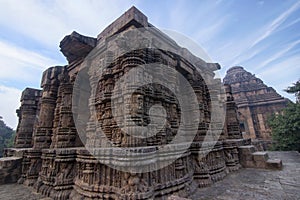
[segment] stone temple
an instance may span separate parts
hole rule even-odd
[[[187,50],[178,46],[173,40],[149,23],[147,17],[133,6],[99,34],[97,38],[87,37],[74,32],[63,39],[60,44],[61,51],[68,61],[68,65],[51,67],[44,72],[41,83],[42,90],[27,88],[22,92],[21,107],[17,111],[19,118],[14,148],[5,150],[5,157],[0,159],[0,184],[16,182],[32,187],[35,191],[53,199],[167,199],[172,195],[188,198],[198,188],[208,186],[222,179],[229,173],[243,167],[272,168],[281,169],[281,160],[270,160],[266,152],[257,152],[250,140],[242,138],[234,99],[229,85],[223,85],[219,79],[214,79],[214,72],[221,67],[215,63],[208,63],[193,55]],[[130,76],[133,70],[135,76]]]
[[[238,108],[238,116],[240,123],[240,127],[244,138],[260,139],[265,140],[271,140],[271,131],[267,124],[267,120],[270,115],[276,113],[280,113],[286,106],[289,100],[284,98],[277,93],[272,87],[269,87],[263,83],[264,82],[251,73],[246,71],[243,67],[235,66],[228,70],[224,79],[224,84],[229,84],[232,89],[232,94],[235,100],[236,104]]]

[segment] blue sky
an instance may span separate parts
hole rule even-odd
[[[297,81],[300,77],[300,1],[292,0],[205,0],[201,1],[195,0],[168,0],[164,1],[156,0],[149,1],[143,0],[138,1],[110,0],[103,1],[91,0],[54,0],[34,1],[0,0],[0,111],[0,115],[9,126],[16,128],[17,122],[15,111],[20,105],[19,101],[21,92],[26,87],[39,88],[42,72],[50,66],[68,64],[59,50],[59,43],[65,35],[69,34],[74,30],[85,35],[95,37],[108,25],[133,5],[142,11],[148,18],[149,22],[159,28],[172,30],[187,36],[204,49],[214,62],[220,63],[222,67],[220,73],[223,78],[227,69],[235,65],[240,65],[263,80],[266,84],[273,87],[282,95],[294,101],[294,96],[286,94],[283,90],[292,83]]]

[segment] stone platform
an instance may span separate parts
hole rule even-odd
[[[241,199],[250,200],[254,199],[263,200],[268,199],[272,200],[281,199],[300,199],[300,154],[297,152],[268,152],[271,159],[281,159],[283,162],[283,170],[268,170],[249,168],[243,168],[235,172],[231,173],[224,179],[214,184],[210,187],[198,189],[196,193],[191,198],[197,200],[204,199],[219,199],[217,200],[226,199]],[[0,200],[12,200],[16,199],[23,200],[33,200],[42,199],[47,200],[51,198],[45,198],[38,194],[31,191],[31,189],[23,185],[13,184],[9,184],[5,185],[0,185]]]
[[[270,158],[275,159],[281,159],[283,163],[283,170],[270,170],[250,168],[243,168],[236,172],[231,173],[224,179],[216,183],[210,187],[198,189],[192,199],[202,200],[200,199],[232,200],[239,199],[248,200],[252,199],[261,200],[277,200],[281,199],[292,200],[300,199],[300,154],[297,152],[268,152]]]

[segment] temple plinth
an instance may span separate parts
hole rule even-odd
[[[64,38],[60,44],[61,50],[69,63],[65,66],[51,67],[44,72],[41,86],[43,91],[32,94],[30,98],[36,100],[29,105],[30,113],[37,113],[38,120],[25,123],[28,114],[25,110],[25,96],[19,113],[20,121],[20,130],[17,134],[16,147],[22,143],[22,127],[29,127],[26,140],[32,139],[19,156],[18,161],[23,161],[19,182],[33,187],[38,192],[55,199],[165,199],[174,194],[183,197],[189,197],[198,187],[205,187],[223,179],[227,174],[242,167],[269,167],[268,160],[263,154],[254,154],[255,149],[248,140],[242,138],[237,115],[237,108],[229,85],[223,86],[220,79],[215,79],[215,71],[221,69],[218,63],[208,63],[181,47],[173,40],[149,23],[147,17],[133,6],[95,38],[84,36],[74,32]],[[9,156],[15,157],[18,148],[10,150]]]

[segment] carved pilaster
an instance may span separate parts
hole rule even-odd
[[[21,107],[17,110],[18,118],[19,116],[19,121],[16,134],[15,142],[14,146],[16,147],[14,148],[29,148],[33,146],[33,141],[32,134],[33,136],[34,127],[37,121],[39,112],[39,103],[41,96],[41,90],[34,89],[30,88],[26,88],[22,93],[21,100]]]
[[[42,81],[41,86],[43,88],[41,101],[41,105],[39,117],[39,121],[35,135],[33,148],[38,149],[49,148],[51,143],[51,139],[53,132],[53,126],[54,116],[56,104],[58,88],[60,83],[58,78],[61,73],[62,73],[63,67],[59,66],[55,66],[57,67],[52,67],[50,68],[44,72]]]
[[[41,193],[46,196],[48,196],[54,199],[69,199],[69,196],[73,188],[75,174],[77,173],[75,166],[76,150],[71,148],[62,148],[58,149],[49,149],[43,150],[43,154],[42,156],[43,162],[38,182],[37,191]]]
[[[53,129],[54,133],[52,137],[52,142],[51,147],[54,148],[60,148],[73,147],[77,145],[82,145],[80,144],[76,144],[76,137],[77,137],[75,125],[73,120],[72,107],[72,97],[73,85],[70,81],[70,79],[66,68],[65,67],[62,73],[59,78],[60,81],[60,85],[58,89],[58,97],[56,106],[55,111],[55,126]]]
[[[226,99],[225,103],[226,109],[226,118],[224,130],[225,134],[223,138],[224,139],[241,139],[242,137],[240,126],[237,113],[237,107],[233,97],[232,94],[230,85],[224,85],[226,94]]]
[[[62,66],[57,66],[50,68],[44,72],[41,84],[42,89],[42,95],[40,105],[39,119],[37,125],[37,127],[34,133],[34,140],[33,149],[29,150],[27,156],[30,161],[30,165],[28,170],[26,176],[25,184],[29,185],[33,185],[36,181],[38,177],[42,164],[41,155],[42,157],[42,149],[50,147],[53,130],[53,126],[55,107],[57,98],[57,94],[59,83],[58,77],[62,70]]]

